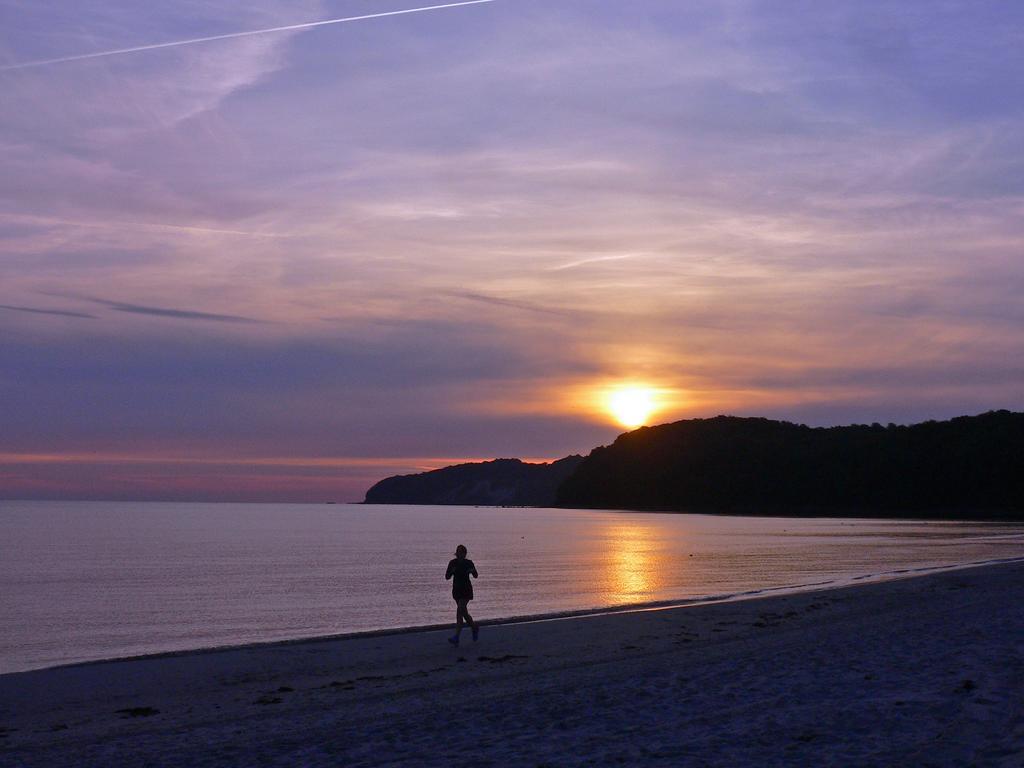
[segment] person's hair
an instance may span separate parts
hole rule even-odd
[[[467,549],[465,545],[461,544],[456,547],[455,553],[457,557],[465,557],[467,553]]]

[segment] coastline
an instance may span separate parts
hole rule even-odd
[[[483,627],[493,627],[682,608],[696,608],[701,606],[831,590],[903,579],[915,578],[927,575],[1024,561],[1022,556],[950,564],[905,568],[808,583],[776,586],[709,596],[622,604],[610,606],[482,619],[478,623]],[[70,662],[17,671],[0,673],[0,684],[9,676],[91,666],[184,657],[196,655],[286,647],[312,643],[380,638],[389,636],[443,631],[451,628],[452,622],[447,622],[305,636],[290,638],[199,647]]]
[[[446,630],[425,629],[369,636],[301,641],[68,666],[0,676],[0,765],[308,765],[450,764],[453,753],[474,754],[481,764],[603,764],[619,762],[713,765],[856,764],[1018,765],[1024,753],[1024,723],[1019,713],[1020,682],[1024,677],[1024,561],[942,569],[933,573],[755,598],[488,625],[479,642],[452,649],[445,642]]]
[[[947,508],[929,506],[918,510],[899,507],[860,506],[856,507],[819,505],[807,506],[783,506],[767,507],[756,505],[737,507],[693,506],[685,507],[570,506],[553,503],[548,505],[520,504],[455,503],[444,506],[503,509],[551,509],[571,511],[584,511],[682,515],[702,515],[720,517],[789,518],[803,520],[858,520],[867,522],[954,523],[1007,524],[1024,522],[1024,509],[1011,507],[1001,508],[973,508],[960,506]],[[364,501],[338,502],[308,502],[315,505],[332,504],[369,507],[421,507],[438,506],[432,501],[395,503],[385,502]]]

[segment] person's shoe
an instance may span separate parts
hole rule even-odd
[[[448,642],[455,647],[458,647],[459,643],[459,637],[457,636],[453,636],[448,638]]]
[[[472,637],[474,641],[477,641],[479,637],[479,627],[475,625],[472,629]]]

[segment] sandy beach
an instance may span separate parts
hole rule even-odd
[[[452,765],[789,765],[1024,766],[1024,562],[1012,562],[892,581],[736,602],[485,627],[477,644],[465,632],[461,648],[450,648],[441,630],[264,646],[92,664],[0,676],[0,766]]]

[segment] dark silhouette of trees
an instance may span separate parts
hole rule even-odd
[[[595,448],[558,489],[557,504],[564,507],[727,512],[747,514],[909,516],[965,519],[1024,518],[1024,414],[1003,411],[906,426],[876,424],[818,428],[761,418],[720,417],[689,420],[640,429],[619,436],[611,446]]]

